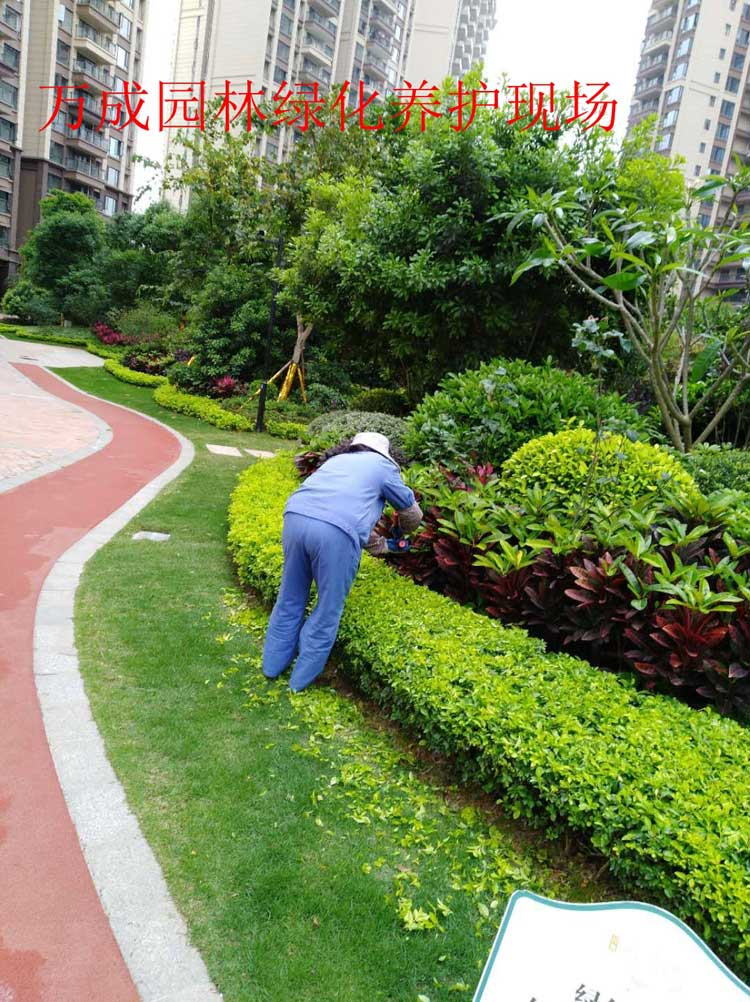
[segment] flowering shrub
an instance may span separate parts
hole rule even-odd
[[[230,375],[226,375],[214,379],[211,383],[211,395],[220,398],[228,398],[241,396],[244,389],[243,384],[238,380]]]
[[[92,331],[101,343],[109,346],[133,344],[132,340],[102,321],[92,324]]]

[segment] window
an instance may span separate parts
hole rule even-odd
[[[0,213],[10,214],[11,210],[11,194],[6,191],[0,191]]]
[[[695,177],[699,177],[701,173],[702,167],[701,169],[701,165],[697,164],[699,165],[695,165],[694,170],[694,175]]]
[[[17,134],[17,128],[16,124],[4,118],[0,117],[0,139],[3,139],[7,142],[15,142]]]
[[[48,192],[55,189],[62,189],[62,178],[58,175],[51,173],[48,175],[48,179],[47,188]]]
[[[14,69],[18,69],[20,61],[20,51],[16,49],[7,43],[5,43],[3,47],[1,60],[4,64]],[[71,48],[67,45],[68,53]]]
[[[742,17],[745,19],[750,19],[750,4],[745,3],[743,6]]]
[[[711,162],[721,164],[723,161],[725,153],[725,148],[720,146],[715,145],[712,150],[710,158]]]
[[[123,149],[123,141],[114,137],[110,137],[109,144],[109,156],[119,158],[121,158]]]
[[[118,44],[117,47],[117,55],[116,59],[118,67],[125,69],[127,69],[129,65],[129,51]]]
[[[707,143],[703,142],[699,144],[699,152],[701,153],[705,153],[706,149],[706,144]]]
[[[280,40],[277,47],[277,59],[284,61],[288,63],[290,52],[290,46]]]
[[[69,32],[72,32],[73,22],[72,11],[66,7],[64,3],[59,3],[58,18],[59,25]]]
[[[116,187],[119,186],[120,178],[120,170],[110,165],[107,169],[107,183],[112,186]]]
[[[674,67],[672,75],[673,79],[682,79],[686,77],[687,71],[687,62],[681,62]]]
[[[132,21],[120,12],[119,19],[119,34],[126,39],[130,39],[132,30]]]
[[[735,103],[731,101],[727,100],[723,100],[721,105],[720,114],[725,117],[733,117],[735,109]]]
[[[14,159],[6,155],[0,155],[0,177],[12,179],[14,175]]]
[[[279,27],[280,33],[290,37],[293,32],[293,21],[286,13],[282,13]]]
[[[8,105],[15,109],[18,103],[18,88],[4,81],[0,81],[0,101],[7,105]]]
[[[274,81],[280,84],[285,82],[286,76],[285,70],[281,67],[276,67],[274,74]]]
[[[733,69],[741,71],[744,67],[745,61],[745,55],[737,53],[733,55],[731,65]]]
[[[59,164],[63,164],[64,158],[64,145],[53,141],[50,145],[50,160],[55,163]]]
[[[737,36],[737,44],[743,46],[747,46],[750,42],[750,30],[746,29],[740,29]]]
[[[727,36],[731,34],[732,26],[731,24],[727,23],[725,25],[725,35],[728,35]]]
[[[124,6],[125,6],[131,10],[133,10],[134,6],[134,0],[121,0]]]
[[[666,104],[671,104],[679,102],[683,93],[683,88],[680,84],[679,86],[674,87],[667,92],[666,99]]]
[[[727,79],[726,88],[729,92],[734,93],[738,93],[740,85],[740,79],[730,75]]]
[[[662,123],[663,127],[667,128],[673,126],[677,119],[678,113],[675,109],[666,113],[663,118]]]
[[[698,218],[700,224],[703,228],[707,228],[710,224],[711,218],[710,214],[700,214]]]
[[[709,105],[713,108],[716,104],[716,97],[715,95],[711,95],[709,99]]]
[[[0,246],[5,248],[9,248],[10,244],[10,227],[0,227]]]
[[[682,30],[686,32],[694,29],[697,23],[698,17],[698,13],[692,13],[694,14],[686,15],[683,19],[682,26]]]
[[[711,126],[711,119],[705,119],[704,122],[704,130],[710,130]]]
[[[687,55],[691,51],[692,43],[692,36],[682,40],[677,48],[676,52],[676,56],[682,56]]]
[[[720,83],[721,77],[721,76],[720,72],[716,72],[715,71],[713,80],[714,84],[716,84]]]
[[[726,56],[726,49],[722,47],[719,51],[719,58],[720,60],[724,60]]]
[[[657,151],[663,151],[667,150],[671,147],[672,141],[672,135],[673,134],[669,133],[661,137],[656,147]]]
[[[57,61],[66,65],[70,63],[71,46],[58,39],[56,55]]]
[[[104,201],[103,210],[106,215],[111,216],[115,214],[117,210],[117,200],[110,196],[105,196]]]
[[[730,133],[730,129],[729,125],[723,123],[718,126],[716,133],[716,138],[722,140],[728,139]]]

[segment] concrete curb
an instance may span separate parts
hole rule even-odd
[[[96,415],[89,412],[85,412],[99,428],[99,434],[94,442],[73,452],[60,457],[59,461],[40,464],[27,472],[14,477],[7,477],[0,480],[0,493],[6,492],[40,477],[52,473],[81,460],[101,450],[112,440],[112,429]],[[13,366],[16,375],[27,382],[32,383],[25,375]],[[73,404],[68,405],[78,410],[85,410]],[[6,363],[12,366],[14,363]]]
[[[34,673],[48,740],[61,787],[95,886],[124,959],[143,1002],[219,1002],[223,998],[212,983],[198,950],[190,945],[187,928],[172,899],[158,863],[126,801],[125,794],[107,758],[104,744],[94,721],[79,670],[73,623],[75,594],[85,563],[191,463],[195,452],[191,442],[163,423],[118,404],[111,404],[163,426],[180,441],[181,453],[176,462],[64,553],[47,576],[38,599],[34,631]],[[73,386],[55,373],[49,373],[68,386]]]

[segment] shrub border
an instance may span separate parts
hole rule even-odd
[[[230,412],[211,399],[185,393],[181,391],[166,381],[154,390],[154,401],[169,410],[199,418],[214,426],[224,430],[250,431],[252,427],[251,422],[243,415]]]
[[[411,729],[428,748],[452,756],[463,773],[498,795],[511,814],[542,824],[550,834],[574,831],[607,857],[611,871],[625,886],[672,910],[745,975],[750,971],[750,880],[750,745],[746,729],[710,711],[696,711],[671,699],[639,692],[631,680],[604,673],[576,658],[548,653],[543,644],[399,577],[385,565],[366,556],[342,618],[339,642],[349,674],[398,721]],[[284,502],[298,483],[289,455],[248,468],[241,476],[229,509],[229,545],[242,583],[273,602],[279,586],[283,559],[280,539]]]
[[[140,372],[129,368],[121,364],[114,359],[108,358],[104,364],[104,369],[109,373],[119,380],[129,384],[148,387],[154,387],[159,386],[167,382],[167,377],[160,375]]]

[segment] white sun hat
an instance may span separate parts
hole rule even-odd
[[[364,432],[356,435],[352,440],[352,446],[359,445],[365,446],[370,449],[380,454],[398,466],[396,462],[390,454],[390,444],[388,438],[380,433],[368,432]]]

